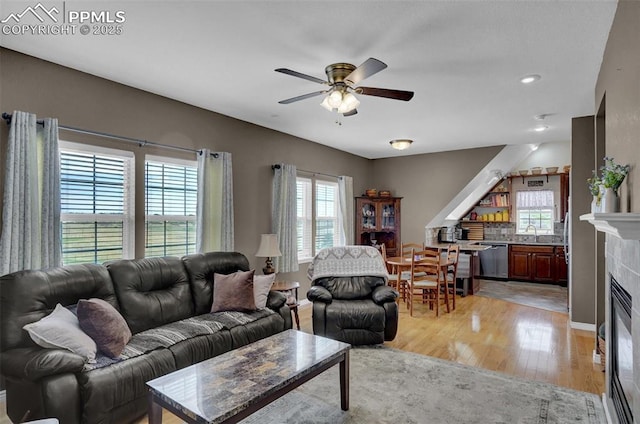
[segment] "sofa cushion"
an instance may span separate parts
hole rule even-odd
[[[256,310],[253,279],[254,275],[254,270],[249,271],[239,271],[228,275],[215,273],[214,278],[213,302],[211,312],[236,311],[241,311],[248,312]]]
[[[130,340],[132,335],[125,320],[115,308],[103,300],[94,298],[86,300],[79,300],[77,307],[77,316],[81,329],[95,341],[99,350],[111,358],[115,358],[121,354],[125,346]]]
[[[120,307],[121,312],[133,334],[192,316],[194,311],[194,306],[189,285],[189,278],[180,259],[175,257],[162,257],[131,260],[122,260],[110,262],[106,264],[108,270],[111,276]]]
[[[146,399],[148,392],[145,382],[176,370],[175,362],[172,353],[167,349],[158,349],[143,355],[102,368],[78,374],[81,395],[83,399],[84,407],[82,414],[82,423],[108,423],[123,422],[113,418],[112,411],[141,399]]]
[[[250,269],[248,260],[243,254],[236,252],[209,252],[184,256],[182,260],[190,278],[190,284],[195,305],[195,315],[198,315],[210,312],[213,298],[213,289],[214,273],[225,274],[229,274],[238,271],[247,271]]]
[[[80,327],[78,319],[73,313],[61,305],[59,303],[52,313],[38,321],[24,326],[24,330],[27,331],[35,343],[44,348],[65,349],[82,356],[87,362],[95,362],[96,353],[97,349],[96,344]]]

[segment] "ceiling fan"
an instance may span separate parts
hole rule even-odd
[[[357,86],[359,82],[385,69],[387,65],[378,59],[370,58],[357,67],[348,63],[336,63],[326,66],[325,71],[328,79],[327,81],[292,70],[284,68],[275,69],[274,71],[330,86],[326,89],[279,101],[280,104],[287,104],[317,96],[327,94],[321,105],[330,111],[336,111],[346,116],[351,116],[357,113],[357,108],[360,102],[354,94],[365,95],[408,101],[413,97],[414,93],[410,91]]]

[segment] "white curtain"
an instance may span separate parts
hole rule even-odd
[[[234,251],[234,223],[233,200],[232,167],[231,154],[225,152],[213,153],[203,148],[198,156],[198,189],[197,212],[196,247],[197,252],[224,251]]]
[[[281,164],[275,170],[274,174],[272,196],[272,229],[273,233],[277,234],[279,239],[279,246],[282,256],[274,260],[275,266],[278,272],[294,272],[299,270],[297,254],[297,214],[296,203],[297,199],[296,186],[297,170],[295,165]]]
[[[343,239],[342,241],[344,245],[354,245],[354,207],[353,184],[353,178],[349,176],[339,176],[339,215],[341,226],[343,230]]]
[[[60,191],[60,173],[58,139],[58,123],[56,119],[46,118],[43,125],[37,124],[35,115],[26,112],[14,111],[9,132],[5,167],[2,222],[2,233],[0,237],[0,275],[26,269],[37,269],[57,266],[61,266]]]

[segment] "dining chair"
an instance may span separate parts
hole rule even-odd
[[[452,310],[455,310],[456,304],[457,276],[458,261],[459,261],[460,246],[454,243],[448,245],[446,256],[446,260],[445,288],[447,297],[451,293],[452,305]]]
[[[388,281],[389,285],[395,287],[398,292],[402,292],[401,291],[400,287],[396,287],[398,284],[398,276],[396,272],[395,268],[387,263],[387,257],[385,243],[381,243],[381,254],[383,258],[386,267],[389,274]]]
[[[409,279],[407,281],[407,306],[412,317],[413,313],[413,308],[416,298],[424,303],[428,303],[431,310],[435,307],[436,317],[439,317],[440,311],[441,295],[446,296],[444,275],[442,271],[441,256],[439,251],[430,249],[424,250],[417,250],[413,249],[411,253],[411,266]]]

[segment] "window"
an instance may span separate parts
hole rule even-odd
[[[63,264],[67,265],[77,263],[101,263],[108,260],[133,257],[134,244],[133,195],[133,153],[66,142],[60,142],[61,223]]]
[[[517,234],[524,234],[553,235],[554,209],[554,192],[551,190],[530,190],[526,191],[516,191]]]
[[[320,249],[340,245],[343,231],[339,223],[339,198],[337,182],[298,176],[297,181],[297,217],[298,261],[310,260]]]
[[[197,166],[196,162],[162,158],[148,156],[145,165],[145,256],[182,256],[188,254],[195,253],[196,234]]]

